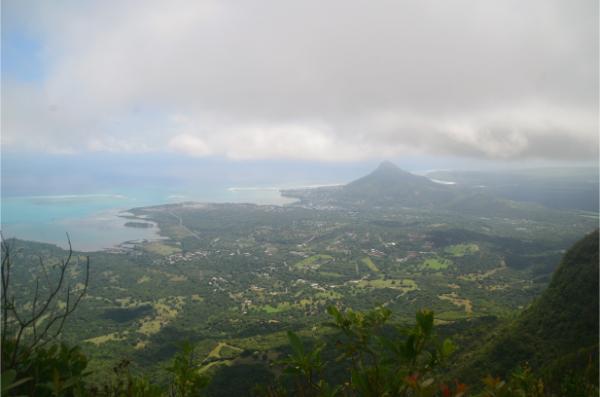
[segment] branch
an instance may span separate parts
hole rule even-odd
[[[2,332],[2,345],[6,342],[10,324],[8,320],[9,314],[16,320],[17,328],[12,355],[9,361],[10,368],[14,367],[19,358],[32,352],[34,348],[42,346],[59,335],[62,331],[67,317],[73,313],[86,293],[89,283],[89,257],[86,257],[85,281],[82,288],[76,290],[67,285],[66,292],[66,301],[64,309],[59,309],[58,305],[53,305],[57,300],[65,282],[67,269],[72,262],[73,254],[72,246],[69,234],[67,232],[68,254],[58,267],[58,278],[55,285],[53,286],[42,258],[38,259],[49,293],[46,298],[41,299],[40,286],[40,277],[36,278],[30,318],[25,320],[20,314],[14,302],[15,298],[9,295],[11,261],[10,256],[10,247],[2,237],[2,251],[4,255],[2,262],[2,311],[3,315]],[[28,327],[33,330],[33,336],[25,342]],[[49,316],[43,325],[38,323],[45,315]],[[42,328],[40,333],[38,329],[39,324]],[[46,313],[50,310],[50,314]]]
[[[1,253],[3,254],[1,269],[2,293],[1,297],[2,311],[3,318],[2,319],[2,344],[4,344],[6,340],[8,328],[8,291],[10,276],[10,248],[8,244],[1,233],[0,234]]]

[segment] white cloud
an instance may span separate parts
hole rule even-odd
[[[197,156],[217,155],[238,159],[281,158],[341,161],[419,153],[506,158],[596,158],[598,145],[597,34],[597,2],[590,0],[571,2],[536,0],[525,3],[515,0],[503,1],[405,2],[319,1],[285,2],[271,0],[237,1],[135,1],[65,2],[22,1],[3,6],[3,19],[41,39],[46,78],[38,84],[4,83],[3,94],[2,147],[37,150],[174,151]]]
[[[201,156],[199,157],[210,155],[211,151],[208,145],[198,137],[188,134],[181,134],[174,137],[169,141],[168,146],[172,150],[194,156]]]

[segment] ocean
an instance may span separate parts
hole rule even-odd
[[[86,194],[44,195],[16,196],[2,197],[0,221],[4,238],[14,237],[22,239],[55,244],[62,247],[67,247],[67,232],[70,237],[73,248],[79,251],[93,251],[111,248],[128,241],[150,240],[160,238],[157,227],[149,228],[133,228],[124,226],[128,219],[123,217],[128,209],[139,207],[187,201],[214,202],[226,202],[283,205],[294,201],[281,196],[277,187],[224,187],[191,191],[151,189],[124,190]]]

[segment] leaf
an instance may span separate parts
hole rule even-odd
[[[424,388],[426,388],[432,385],[434,381],[434,379],[433,378],[429,378],[427,379],[421,383],[421,387]]]
[[[356,371],[358,370],[352,369],[351,372],[351,380],[352,384],[357,391],[359,391],[359,395],[363,395],[367,394],[368,390],[368,380],[366,374]]]
[[[296,367],[290,366],[288,366],[282,371],[287,374],[291,374],[296,375],[301,373],[300,369]]]
[[[434,316],[433,312],[430,310],[424,309],[416,312],[416,317],[417,323],[423,334],[427,336],[430,335],[433,328]]]
[[[2,391],[3,390],[5,390],[4,385],[8,384],[12,384],[12,383],[16,377],[16,371],[13,369],[9,370],[8,370],[1,374]]]
[[[335,326],[338,327],[342,327],[342,328],[348,325],[346,319],[345,321],[344,317],[338,309],[334,306],[329,306],[327,309],[328,313],[335,319]]]
[[[445,358],[449,357],[457,348],[457,346],[451,339],[447,338],[443,342],[441,350],[442,356]]]
[[[402,353],[405,358],[411,360],[416,358],[417,353],[415,350],[415,345],[416,339],[415,335],[409,335],[405,342],[403,347],[402,349]]]
[[[33,379],[32,377],[24,378],[20,379],[16,381],[15,380],[17,374],[15,370],[11,369],[2,373],[0,377],[1,387],[2,394],[23,384]]]
[[[328,314],[329,314],[334,317],[337,317],[340,313],[338,309],[334,306],[328,306],[327,309]]]
[[[70,377],[72,378],[67,379],[62,385],[61,389],[64,390],[72,387],[76,385],[79,381],[79,379],[75,377]]]
[[[303,357],[304,355],[304,348],[300,339],[294,332],[290,331],[287,332],[288,339],[293,350],[295,354],[299,357]]]
[[[483,383],[487,386],[494,388],[500,383],[500,379],[499,378],[495,378],[490,375],[488,375],[483,379]]]
[[[324,380],[320,380],[317,385],[319,392],[318,396],[321,397],[334,397],[340,393],[342,389],[342,388],[341,384],[333,388],[326,382]]]

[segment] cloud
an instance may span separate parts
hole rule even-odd
[[[209,155],[211,152],[209,146],[198,137],[193,135],[185,134],[180,134],[182,135],[177,135],[170,140],[168,144],[169,148],[175,151],[185,153],[194,156],[200,156],[200,157]]]
[[[569,2],[547,0],[521,1],[393,1],[369,2],[354,0],[284,2],[272,0],[237,1],[129,1],[47,3],[42,1],[3,2],[3,22],[38,39],[45,78],[37,82],[6,81],[3,88],[2,147],[35,150],[175,151],[194,156],[224,156],[235,159],[280,158],[343,161],[415,154],[443,154],[501,159],[537,157],[547,159],[596,159],[598,154],[598,79],[597,74],[598,4],[592,0]]]

